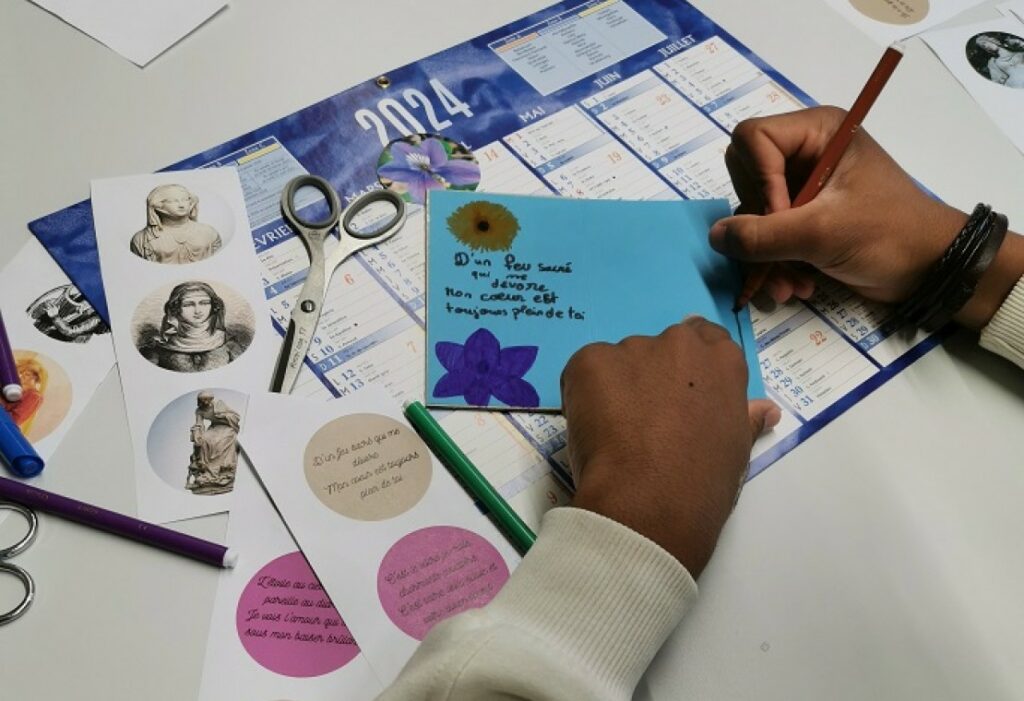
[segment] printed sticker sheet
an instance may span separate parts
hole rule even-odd
[[[233,168],[98,180],[92,184],[93,205],[105,284],[109,290],[113,335],[133,444],[139,517],[149,521],[168,522],[227,510],[239,458],[237,436],[243,423],[249,393],[267,388],[279,341],[263,309],[258,272],[239,180]]]
[[[367,661],[385,685],[391,682],[433,625],[464,610],[481,607],[497,594],[520,558],[488,518],[484,516],[404,418],[395,402],[379,388],[327,404],[274,395],[254,396],[249,405],[250,428],[241,436],[244,448],[277,508],[358,642]],[[280,416],[288,416],[287,430],[269,431],[264,427],[278,424]]]

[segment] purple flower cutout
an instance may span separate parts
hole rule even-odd
[[[433,396],[437,398],[463,396],[467,404],[475,406],[488,406],[491,396],[511,407],[539,407],[539,395],[533,386],[522,378],[533,365],[538,352],[538,346],[512,346],[502,349],[497,338],[488,329],[480,328],[469,336],[464,345],[444,341],[436,343],[435,350],[438,359],[447,372],[438,381],[433,390]]]
[[[393,160],[378,169],[378,174],[381,178],[403,183],[407,186],[409,196],[414,203],[421,204],[425,202],[427,190],[479,184],[480,178],[480,167],[475,161],[460,159],[449,159],[448,153],[438,138],[426,138],[418,146],[401,141],[393,144],[390,149]]]

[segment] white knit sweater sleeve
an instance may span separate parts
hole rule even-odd
[[[1024,369],[1024,276],[1017,283],[990,321],[982,331],[979,340],[981,346],[1004,357]]]
[[[658,545],[622,525],[591,512],[567,507],[554,509],[545,515],[537,541],[499,594],[487,607],[461,614],[433,628],[394,683],[379,697],[379,701],[477,701],[482,699],[627,701],[659,648],[697,597],[697,585],[683,566]]]

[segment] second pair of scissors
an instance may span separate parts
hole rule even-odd
[[[287,393],[293,388],[318,323],[329,283],[334,270],[353,254],[360,250],[379,243],[397,233],[405,223],[407,214],[404,200],[397,194],[389,190],[372,191],[360,196],[343,210],[332,186],[325,179],[311,175],[303,175],[290,180],[282,193],[281,208],[285,219],[304,243],[310,259],[309,272],[291,314],[288,328],[271,384],[271,391]],[[302,187],[312,187],[326,197],[329,213],[322,221],[307,221],[298,214],[295,201],[296,195]],[[368,215],[378,202],[394,208],[394,213],[384,224],[372,224],[365,230],[357,227],[353,220],[361,214]],[[336,226],[340,242],[328,255],[325,250],[327,240]]]
[[[0,613],[0,626],[17,619],[31,606],[35,596],[35,584],[33,579],[27,571],[15,564],[6,562],[9,558],[15,557],[26,550],[32,543],[36,537],[38,526],[38,521],[34,511],[25,506],[9,502],[0,502],[0,509],[14,511],[21,514],[27,522],[28,529],[25,535],[10,546],[0,549],[0,573],[5,573],[20,579],[24,588],[24,595],[20,603],[8,611]]]

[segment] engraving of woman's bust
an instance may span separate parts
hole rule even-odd
[[[209,284],[199,281],[190,281],[175,285],[163,307],[163,316],[158,332],[148,323],[146,328],[140,329],[139,350],[146,359],[162,368],[179,372],[198,372],[223,367],[243,353],[252,339],[253,329],[238,324],[228,328],[225,323],[226,314],[225,303]]]

